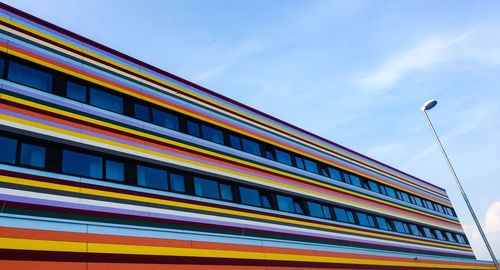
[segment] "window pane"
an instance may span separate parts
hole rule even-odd
[[[416,225],[412,224],[410,224],[410,230],[411,234],[412,234],[416,236],[422,236],[422,234],[420,230]]]
[[[341,179],[341,178],[339,170],[336,169],[332,167],[328,167],[329,172],[330,176],[331,179],[332,177],[332,179],[340,181]]]
[[[201,137],[200,125],[198,123],[191,121],[188,120],[187,123],[187,133],[193,136],[200,137]]]
[[[99,90],[92,88],[90,88],[90,104],[94,106],[122,114],[123,112],[123,99],[120,97],[116,95]]]
[[[275,149],[276,158],[278,162],[288,165],[292,166],[292,162],[290,154],[286,152],[282,151],[278,149]]]
[[[169,173],[170,181],[170,189],[177,192],[185,192],[185,179],[183,175],[173,173]]]
[[[202,125],[202,135],[204,139],[220,144],[224,144],[223,132],[219,129],[212,127],[204,125]]]
[[[386,191],[387,195],[393,198],[396,198],[396,194],[394,189],[390,187],[386,187]]]
[[[195,194],[199,196],[211,198],[215,199],[219,199],[220,197],[219,193],[218,184],[216,181],[206,179],[198,177],[194,177]]]
[[[362,187],[362,183],[360,178],[359,177],[354,175],[350,175],[351,184],[356,185],[354,186]]]
[[[241,187],[239,187],[240,196],[241,198],[241,202],[244,204],[257,206],[261,206],[259,191],[251,188]]]
[[[278,205],[278,209],[282,211],[293,212],[294,212],[294,205],[293,200],[291,197],[280,195],[276,195],[276,197]]]
[[[295,160],[297,167],[301,169],[305,169],[304,162],[302,158],[297,156],[295,156]]]
[[[264,194],[263,194],[259,197],[261,198],[261,202],[262,206],[266,208],[270,208],[272,207],[271,204],[270,200],[268,195]]]
[[[86,102],[86,95],[87,95],[85,86],[71,81],[67,81],[66,90],[66,95],[68,98],[76,100],[82,102]]]
[[[48,92],[51,92],[52,86],[52,75],[46,72],[15,62],[11,61],[9,66],[8,79],[12,81]]]
[[[102,170],[102,158],[97,156],[86,154],[76,152],[68,150],[63,150],[62,172],[66,173],[73,174],[86,177],[98,178],[102,178],[103,175]]]
[[[230,146],[233,148],[241,150],[242,149],[241,140],[238,136],[234,135],[231,134],[229,137],[230,142]]]
[[[310,172],[314,173],[319,174],[318,168],[316,162],[312,161],[308,159],[304,159],[305,169]]]
[[[150,108],[147,106],[141,104],[135,103],[134,106],[134,116],[135,118],[146,122],[150,122]]]
[[[170,129],[179,130],[179,124],[178,117],[175,115],[161,110],[155,109],[152,110],[153,116],[153,123],[157,125],[165,127]]]
[[[408,225],[404,223],[398,221],[394,221],[395,229],[396,231],[401,233],[408,234],[409,232]]]
[[[349,223],[350,221],[346,210],[342,208],[335,207],[333,208],[334,210],[335,216],[337,221]]]
[[[441,231],[436,229],[434,231],[438,239],[442,240],[446,240],[443,235]]]
[[[224,200],[232,201],[234,200],[233,195],[232,188],[230,185],[224,184],[219,184],[220,188],[221,198]]]
[[[266,158],[271,160],[275,160],[274,151],[270,149],[266,149],[265,152],[265,156]]]
[[[434,239],[435,237],[434,235],[428,227],[423,227],[424,234],[427,238],[431,238]]]
[[[137,165],[137,173],[138,185],[148,187],[165,190],[168,190],[168,184],[167,173],[165,170],[139,165]]]
[[[258,143],[251,140],[250,139],[242,138],[242,147],[245,152],[259,156],[261,156],[260,146]]]
[[[357,213],[358,220],[360,225],[368,227],[375,227],[375,224],[372,216],[362,213],[358,212]]]
[[[304,214],[304,211],[302,206],[299,202],[295,201],[294,204],[295,212],[300,214]]]
[[[22,143],[21,146],[20,163],[24,165],[42,168],[45,167],[45,157],[46,151],[45,147],[30,144],[24,143]]]
[[[3,76],[5,65],[5,60],[1,58],[0,59],[0,77],[4,77]]]
[[[17,140],[9,138],[4,137],[0,137],[0,149],[2,149],[2,151],[0,151],[0,162],[6,163],[13,164],[16,162],[17,145]]]
[[[310,215],[314,217],[324,218],[325,217],[323,211],[322,207],[320,204],[313,202],[307,202],[307,205]]]
[[[453,236],[450,232],[446,232],[445,234],[448,241],[455,242],[456,242],[455,238]]]
[[[124,181],[124,164],[121,162],[109,160],[105,160],[106,172],[106,179],[111,180],[120,181]]]
[[[332,219],[332,214],[331,216],[330,208],[327,206],[323,205],[322,207],[324,216],[326,217],[324,218],[331,219]]]
[[[415,203],[419,206],[423,206],[422,201],[420,198],[415,196],[414,199]]]
[[[384,230],[388,230],[392,231],[393,230],[392,227],[385,218],[380,217],[376,217],[377,223],[379,228]]]
[[[380,193],[378,186],[378,184],[372,181],[368,181],[369,189],[374,192],[379,193]]]

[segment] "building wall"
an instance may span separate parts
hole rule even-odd
[[[23,85],[10,77],[5,66],[1,81],[0,104],[0,134],[22,142],[44,145],[50,153],[61,153],[62,149],[71,149],[96,155],[107,160],[118,159],[126,164],[156,166],[181,174],[190,179],[192,193],[193,177],[203,177],[233,184],[235,196],[239,185],[296,198],[305,207],[304,200],[360,211],[369,214],[462,235],[463,231],[457,218],[449,214],[431,210],[350,184],[235,149],[64,97],[65,79],[80,80],[127,97],[125,110],[129,110],[130,100],[140,100],[160,108],[164,108],[223,129],[341,170],[411,194],[451,209],[451,204],[444,190],[431,184],[402,172],[170,74],[5,5],[0,5],[0,50],[4,59],[41,68],[63,80],[54,79],[50,92]],[[129,269],[193,269],[202,266],[215,269],[326,268],[349,269],[494,269],[485,263],[476,261],[469,245],[401,233],[311,216],[309,212],[302,214],[246,205],[237,201],[224,201],[139,186],[137,180],[109,181],[61,173],[60,163],[41,169],[22,165],[19,156],[17,162],[0,164],[0,192],[2,207],[0,218],[0,268],[13,269],[64,267],[74,269]]]

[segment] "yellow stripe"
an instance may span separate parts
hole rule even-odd
[[[188,90],[171,84],[166,81],[160,80],[147,74],[141,72],[135,69],[132,69],[117,62],[112,61],[99,55],[85,49],[76,47],[71,44],[55,38],[49,35],[47,35],[34,29],[26,27],[16,22],[10,21],[4,18],[0,18],[3,21],[7,23],[44,37],[55,42],[93,56],[103,61],[120,67],[130,72],[140,74],[156,82],[165,84],[178,91],[186,92],[199,98],[206,101],[207,99],[204,97],[189,91]],[[135,94],[128,92],[109,84],[89,78],[81,74],[77,73],[78,77],[84,77],[93,82],[111,88],[120,92],[139,97]],[[394,177],[404,181],[413,186],[417,186],[413,181],[390,173]],[[232,130],[238,131],[255,138],[255,134],[249,134],[240,130],[235,129],[219,122],[220,125]],[[427,190],[432,193],[437,194],[446,198],[445,194],[427,188],[423,186],[419,186],[419,187]],[[234,113],[234,110],[211,99],[211,102],[228,110]],[[281,131],[286,137],[290,134],[290,130],[285,130],[273,125],[273,127]],[[343,152],[342,155],[346,155],[351,159],[366,165],[366,163],[353,157],[353,156]],[[314,144],[318,144],[337,154],[338,152],[323,144],[318,142],[312,142]],[[310,144],[311,141],[293,132],[293,135]],[[153,100],[145,99],[162,106],[172,109],[172,107],[162,103],[159,103]],[[261,120],[250,115],[244,114],[248,117],[261,124]],[[439,202],[434,199],[424,195],[422,196],[432,201]],[[303,155],[311,157],[310,155],[299,150]],[[377,180],[390,185],[385,180],[379,179]],[[361,172],[356,172],[366,177],[369,176]],[[327,160],[322,160],[326,163],[332,164],[332,162]],[[72,75],[76,76],[74,72],[66,71]],[[382,168],[376,168],[385,173],[387,173]],[[259,138],[264,141],[269,142],[266,138]],[[403,189],[411,193],[413,192],[403,187]],[[343,168],[349,171],[353,170],[349,168]],[[64,72],[61,68],[56,68],[56,69]],[[340,166],[342,165],[334,163],[335,166]],[[188,111],[184,113],[191,115]],[[287,146],[283,147],[290,150]],[[23,58],[32,58],[26,56]]]
[[[62,252],[84,252],[106,254],[119,254],[142,255],[165,256],[179,256],[188,257],[211,258],[248,259],[273,261],[307,262],[341,264],[392,266],[401,266],[422,268],[449,269],[495,269],[490,266],[480,265],[465,265],[451,264],[444,262],[428,263],[430,262],[405,262],[393,260],[383,260],[327,256],[320,256],[293,254],[226,250],[210,249],[188,248],[168,247],[137,245],[91,243],[60,241],[38,240],[28,239],[0,238],[0,248],[5,249],[28,250]]]
[[[315,184],[327,189],[346,193],[353,196],[391,206],[406,211],[454,224],[455,228],[446,226],[446,228],[454,230],[460,229],[458,222],[434,215],[421,211],[362,194],[340,188],[335,186],[312,180],[295,175],[228,156],[217,153],[190,145],[156,136],[95,119],[33,102],[15,97],[5,93],[2,98],[17,103],[74,118],[80,120],[108,127],[128,133],[144,137],[190,150],[224,159],[269,172],[311,184]],[[152,154],[163,157],[176,160],[180,162],[194,164],[198,166],[220,171],[242,177],[249,178],[269,184],[281,186],[286,190],[298,190],[301,194],[305,194],[314,197],[325,197],[331,200],[366,208],[366,204],[355,202],[318,192],[281,183],[263,178],[257,178],[253,175],[245,174],[240,172],[206,164],[187,159],[183,159],[173,156],[157,152],[151,153],[142,149],[128,145],[124,148],[133,148],[134,151]],[[444,226],[437,223],[401,213],[397,213],[389,210],[392,215],[396,215],[404,218],[432,224],[439,226]],[[120,147],[124,147],[124,144],[115,143],[111,141],[94,137],[88,137],[89,140],[99,141],[103,143],[110,144]],[[73,133],[74,136],[81,136],[81,133]],[[379,208],[370,207],[376,211],[380,211]],[[71,132],[64,130],[65,134]]]

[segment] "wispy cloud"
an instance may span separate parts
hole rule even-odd
[[[379,91],[393,86],[398,83],[402,77],[414,71],[430,67],[436,64],[451,59],[452,55],[449,50],[454,46],[467,39],[471,35],[471,31],[452,37],[439,37],[431,38],[414,47],[409,49],[390,58],[379,67],[358,79],[361,86],[372,91]]]
[[[499,201],[493,202],[487,210],[486,212],[485,221],[485,231],[489,233],[496,233],[500,234],[500,199]]]

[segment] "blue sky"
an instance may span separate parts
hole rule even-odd
[[[499,1],[221,1],[41,1],[25,1],[5,0],[9,4],[242,102],[443,187],[447,189],[477,255],[481,260],[489,258],[459,193],[418,107],[429,98],[438,99],[439,105],[429,113],[458,172],[498,257],[500,253],[500,32]]]

